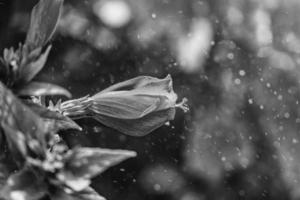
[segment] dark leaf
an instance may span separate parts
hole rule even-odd
[[[136,156],[136,153],[132,151],[124,150],[100,149],[102,148],[77,148],[72,151],[72,153],[66,162],[66,168],[72,171],[72,173],[79,177],[91,178],[100,173],[104,171],[108,168],[121,162],[129,158]]]
[[[37,174],[31,170],[27,169],[23,169],[17,173],[10,176],[8,180],[4,186],[0,191],[0,197],[2,197],[6,199],[7,200],[38,200],[45,196],[47,187],[46,186],[42,176],[39,174]]]
[[[3,155],[0,155],[0,191],[2,187],[3,188],[6,183],[11,171],[12,169],[13,171],[13,167],[12,166],[8,164],[7,160],[5,159]],[[1,196],[0,194],[0,198],[1,200]],[[7,155],[7,152],[6,153]]]
[[[5,145],[6,141],[5,140],[3,131],[2,131],[0,127],[0,159],[1,157],[1,153],[2,155]]]
[[[70,98],[71,97],[71,93],[62,87],[52,84],[48,83],[38,82],[31,82],[20,89],[17,91],[18,95],[23,96],[37,96],[56,95],[62,95]]]
[[[13,157],[9,151],[8,148],[7,140],[4,137],[3,132],[0,128],[0,138],[2,138],[2,140],[0,143],[0,190],[5,185],[9,176],[16,168],[17,167],[15,161],[12,157]]]
[[[90,187],[89,187],[84,190],[80,192],[74,194],[73,196],[75,196],[75,199],[82,200],[105,200],[105,198],[99,195],[95,190]]]
[[[96,148],[77,148],[72,151],[66,161],[64,171],[60,172],[57,178],[59,179],[75,191],[81,191],[87,187],[90,183],[90,179],[101,173],[108,168],[119,163],[128,158],[136,156],[136,153],[132,151],[122,150],[116,150]]]
[[[8,74],[8,70],[6,65],[4,64],[4,60],[2,60],[1,56],[0,59],[0,81],[4,81],[6,82]]]
[[[49,53],[51,49],[51,46],[48,46],[48,47],[43,54],[42,54],[35,60],[30,62],[24,66],[22,66],[22,68],[20,72],[21,78],[22,81],[28,82],[32,80],[40,71],[44,66],[47,60]]]
[[[6,178],[5,174],[2,172],[0,172],[0,188],[3,188],[5,184],[7,179]],[[1,196],[0,196],[0,200],[1,200]],[[1,195],[1,192],[0,194]]]
[[[35,48],[44,46],[51,38],[56,28],[61,12],[62,8],[63,0],[40,0],[39,2],[34,8],[31,14],[31,20],[25,43],[29,45],[30,49],[35,49]]]
[[[4,123],[1,123],[1,126],[6,134],[7,139],[6,140],[13,155],[15,160],[19,163],[23,163],[27,155],[27,150],[26,139],[23,133],[15,129],[13,129]]]
[[[0,121],[1,125],[5,127],[5,129],[10,131],[4,131],[7,139],[20,139],[21,137],[14,138],[9,135],[13,131],[17,133],[23,133],[27,144],[32,151],[36,154],[43,156],[46,150],[46,143],[45,139],[47,132],[47,127],[43,120],[30,109],[19,100],[0,82]],[[17,141],[12,141],[11,144],[17,144]]]
[[[106,199],[98,194],[95,190],[90,187],[88,187],[82,191],[73,193],[72,194],[68,194],[62,190],[57,191],[52,197],[52,200],[106,200]]]
[[[67,117],[63,115],[58,112],[52,111],[43,106],[37,104],[32,102],[27,102],[26,105],[27,105],[37,114],[43,118],[45,122],[50,124],[54,129],[54,132],[56,132],[60,130],[65,130],[69,129],[82,130],[82,129],[78,124],[68,117]]]

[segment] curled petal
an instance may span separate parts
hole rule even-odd
[[[125,94],[121,92],[119,92],[111,95],[107,95],[102,98],[99,98],[94,101],[90,109],[95,113],[101,115],[118,118],[123,119],[135,119],[143,117],[157,109],[161,101],[160,97],[156,97],[137,95],[131,95],[129,91]]]
[[[175,108],[168,108],[170,109],[153,112],[141,118],[135,119],[121,119],[100,115],[95,115],[94,118],[95,119],[101,123],[107,126],[115,129],[119,131],[128,135],[135,136],[144,136],[148,134],[163,125],[167,122],[174,119],[175,113]]]
[[[139,76],[134,78],[118,83],[113,85],[103,90],[96,95],[98,95],[109,92],[114,91],[126,90],[130,90],[134,89],[140,85],[142,85],[147,81],[154,81],[159,80],[158,78],[147,76]]]
[[[93,96],[94,99],[102,98],[108,96],[117,94],[121,94],[118,92],[132,92],[132,94],[141,95],[165,96],[171,101],[175,103],[177,99],[177,95],[174,93],[173,88],[173,82],[170,74],[163,79],[160,79],[148,76],[140,76],[120,83],[113,85],[106,89],[100,92]]]

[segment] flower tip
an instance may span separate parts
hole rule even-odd
[[[136,157],[137,155],[137,153],[133,151],[131,154],[132,157]]]
[[[183,111],[184,113],[185,111],[185,113],[189,111],[189,108],[187,104],[188,100],[188,99],[184,97],[181,102],[175,105],[175,107],[181,108]]]
[[[131,157],[132,158],[137,156],[137,153],[134,151],[126,151],[122,150],[123,154],[127,154],[125,155],[129,157],[127,158]]]
[[[172,78],[170,74],[169,74],[162,80],[166,81],[166,85],[169,92],[173,91],[173,82]]]
[[[163,79],[168,80],[172,85],[172,80],[173,82],[171,75],[169,74]]]

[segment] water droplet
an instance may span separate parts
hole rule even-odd
[[[161,190],[161,186],[159,184],[155,184],[154,187],[155,192],[156,191],[160,191]]]
[[[237,78],[237,79],[234,80],[234,82],[236,85],[240,85],[241,84],[241,80]]]
[[[287,111],[284,115],[284,117],[288,119],[290,116],[290,115]]]
[[[239,73],[240,76],[245,76],[246,74],[247,73],[243,70],[240,70]]]
[[[293,138],[292,141],[293,144],[297,144],[299,141],[297,139]]]
[[[234,54],[232,53],[228,53],[227,56],[227,58],[231,60],[234,59]]]
[[[251,104],[253,104],[253,99],[249,98],[251,99],[248,99],[248,103]]]

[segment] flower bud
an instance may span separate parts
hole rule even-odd
[[[186,110],[187,108],[185,104],[186,100],[179,104],[176,104],[177,96],[173,90],[172,79],[169,74],[166,78],[162,79],[146,76],[137,77],[114,85],[91,97],[93,99],[92,104],[89,108],[92,114],[93,118],[107,126],[129,135],[136,136],[143,136],[158,128],[170,120],[173,120],[175,115],[175,107],[180,107]]]

